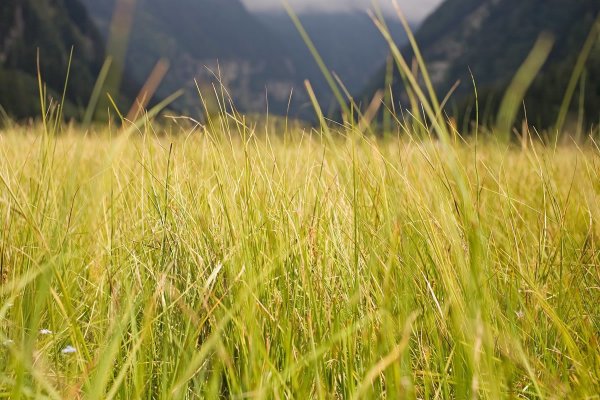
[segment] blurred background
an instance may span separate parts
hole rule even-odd
[[[338,106],[324,77],[307,46],[280,0],[1,0],[0,7],[0,112],[6,117],[21,119],[40,115],[38,61],[46,97],[58,103],[68,81],[64,113],[68,118],[83,119],[92,110],[96,118],[104,118],[103,110],[116,106],[124,113],[135,116],[135,105],[144,106],[158,102],[180,89],[184,92],[170,107],[171,112],[200,118],[203,108],[198,95],[198,87],[206,93],[223,83],[238,109],[245,113],[287,115],[310,120],[314,113],[303,82],[310,81],[323,110],[334,116]],[[542,126],[555,118],[571,82],[577,83],[569,103],[571,117],[596,125],[600,119],[600,47],[595,26],[600,10],[599,0],[400,0],[399,5],[415,33],[439,97],[453,93],[447,109],[466,121],[475,118],[473,78],[477,84],[481,118],[494,114],[503,94],[542,33],[552,40],[552,49],[542,69],[527,92],[525,103],[529,120]],[[324,62],[360,105],[368,104],[378,91],[385,89],[399,108],[407,100],[399,73],[389,73],[389,46],[366,12],[370,9],[384,17],[394,40],[409,60],[414,58],[391,0],[372,3],[368,0],[289,0],[290,6],[298,16]]]

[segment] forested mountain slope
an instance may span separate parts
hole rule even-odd
[[[1,0],[0,5],[0,104],[11,116],[19,118],[40,115],[36,59],[39,50],[42,75],[50,94],[57,100],[64,87],[71,46],[74,50],[74,54],[67,98],[66,113],[73,116],[81,114],[81,110],[86,106],[104,57],[104,52],[101,38],[88,15],[85,6],[78,0]]]
[[[416,37],[439,95],[443,97],[457,81],[462,82],[453,96],[460,112],[464,111],[464,105],[472,101],[471,70],[480,91],[480,102],[492,116],[504,90],[533,47],[536,40],[543,31],[552,34],[555,40],[554,48],[545,66],[527,96],[526,103],[529,119],[543,126],[549,124],[554,119],[563,96],[576,59],[600,11],[600,2],[596,0],[446,0],[422,25],[416,33]],[[588,121],[598,121],[600,71],[598,67],[598,47],[588,64],[587,81],[585,95]],[[382,68],[365,93],[373,93],[376,88],[383,87],[384,73]],[[403,83],[396,75],[393,90],[397,98],[402,99]],[[406,47],[402,53],[409,59],[413,58],[412,51]]]

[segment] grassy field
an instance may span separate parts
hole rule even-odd
[[[501,144],[488,137],[443,142],[431,139],[348,137],[325,140],[314,131],[292,128],[285,135],[250,129],[231,119],[212,129],[174,129],[172,135],[147,126],[143,133],[103,132],[85,135],[74,127],[57,136],[44,134],[42,127],[12,127],[0,134],[0,398],[158,398],[167,399],[222,398],[597,398],[600,390],[600,151],[593,140],[581,145]]]

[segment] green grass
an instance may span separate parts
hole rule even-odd
[[[502,144],[482,135],[469,141],[399,138],[374,139],[343,130],[341,137],[326,140],[314,131],[293,127],[283,136],[278,128],[253,129],[230,117],[203,129],[164,129],[148,124],[132,135],[106,129],[87,135],[72,126],[60,135],[45,135],[41,127],[12,127],[0,133],[0,398],[152,398],[175,399],[212,398],[597,398],[600,390],[600,151],[594,141],[550,147],[534,142],[521,146]],[[77,352],[61,353],[69,345]]]

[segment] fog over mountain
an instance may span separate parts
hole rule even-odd
[[[287,0],[293,9],[298,12],[315,11],[332,12],[364,10],[372,8],[373,0]],[[426,17],[437,5],[441,3],[441,0],[398,0],[402,10],[410,20],[419,21]],[[242,0],[247,8],[254,11],[274,11],[282,8],[283,0]],[[383,10],[387,12],[393,12],[392,0],[376,0]]]

